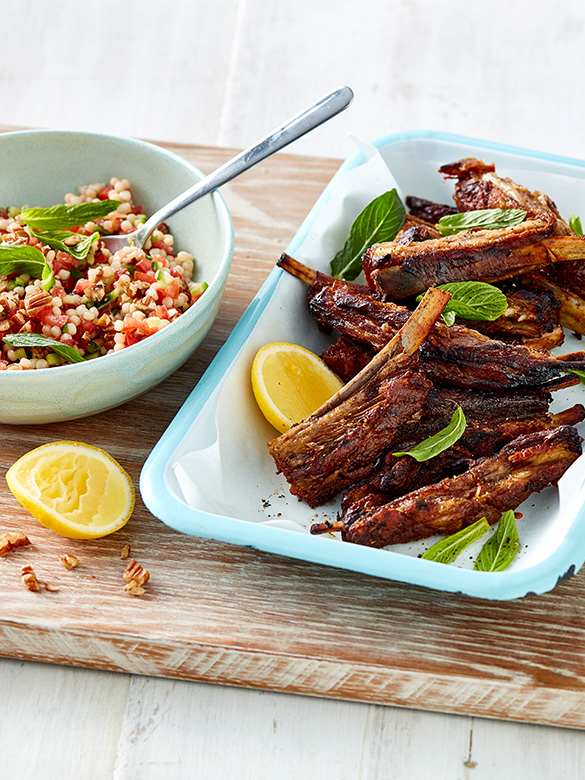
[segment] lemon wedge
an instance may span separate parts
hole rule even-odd
[[[259,350],[254,359],[251,374],[253,392],[260,409],[268,421],[281,433],[285,432],[294,424],[304,419],[317,409],[343,386],[343,382],[328,367],[321,358],[301,346],[280,342],[265,345]]]
[[[40,523],[63,536],[79,539],[89,539],[102,537],[122,528],[130,517],[134,507],[135,493],[131,479],[124,469],[105,451],[84,443],[69,441],[59,441],[38,447],[24,455],[11,466],[6,475],[8,486],[17,499]]]

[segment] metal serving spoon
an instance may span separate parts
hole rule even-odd
[[[114,253],[125,246],[130,245],[142,248],[154,229],[181,209],[233,179],[245,171],[309,132],[347,108],[353,99],[353,92],[349,87],[344,86],[327,95],[274,130],[255,144],[232,158],[202,180],[158,210],[135,231],[124,235],[102,236],[101,240],[109,251]]]

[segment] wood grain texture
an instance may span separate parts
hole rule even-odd
[[[374,780],[394,778],[398,780],[452,780],[458,777],[468,753],[470,719],[436,715],[413,710],[408,711],[307,697],[289,697],[279,694],[196,684],[191,697],[177,696],[181,683],[171,684],[152,678],[134,678],[128,705],[132,715],[128,720],[123,746],[118,755],[114,780],[142,780],[145,770],[151,780],[165,780],[178,770],[182,777],[189,777],[189,767],[198,780],[215,780],[220,777],[248,780],[297,780],[302,777],[330,780]],[[401,753],[399,746],[408,734],[408,748]],[[174,715],[176,723],[172,729],[165,723]],[[232,748],[226,751],[226,734]],[[256,755],[261,744],[262,760]]]
[[[509,603],[489,602],[417,588],[176,533],[153,518],[138,499],[134,516],[123,530],[101,541],[77,542],[60,538],[35,523],[8,492],[2,475],[17,457],[38,444],[64,438],[84,440],[105,448],[126,467],[136,484],[144,461],[338,165],[335,161],[279,155],[226,188],[226,199],[233,213],[237,239],[234,261],[219,318],[201,349],[171,378],[137,401],[89,419],[48,426],[0,426],[0,529],[24,529],[34,543],[0,559],[0,654],[12,657],[362,701],[583,728],[585,724],[585,616],[582,611],[585,583],[583,573],[546,595]],[[124,594],[119,549],[129,542],[134,557],[152,573],[146,596],[137,599]],[[177,146],[173,149],[207,170],[228,158],[229,151]],[[29,593],[20,583],[20,566],[29,561],[40,579],[58,585],[58,593]],[[67,572],[57,560],[66,551],[79,557],[80,566]]]

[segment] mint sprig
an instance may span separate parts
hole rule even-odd
[[[508,510],[501,516],[496,531],[483,546],[474,564],[474,570],[489,572],[500,572],[508,568],[520,549],[520,543],[513,510]]]
[[[431,560],[440,563],[448,564],[455,560],[468,546],[489,531],[490,526],[486,518],[483,518],[438,542],[433,545],[420,556],[426,560]]]
[[[116,210],[121,205],[119,201],[106,199],[93,202],[70,205],[58,205],[47,208],[25,208],[20,214],[21,221],[33,228],[43,230],[64,230],[82,225],[105,217]]]
[[[58,341],[48,338],[40,334],[30,333],[23,333],[19,334],[9,334],[3,337],[4,342],[16,348],[23,348],[40,347],[49,348],[53,351],[72,363],[77,362],[84,362],[84,359],[75,348]]]
[[[343,247],[335,256],[331,262],[331,273],[335,278],[346,281],[350,281],[356,278],[362,270],[361,258],[365,251],[374,244],[393,240],[403,225],[406,213],[405,208],[398,196],[396,188],[379,196],[367,205],[355,219],[350,229],[348,237]]]
[[[449,292],[452,296],[447,303],[443,312],[443,318],[447,325],[453,325],[456,317],[472,320],[492,321],[500,317],[507,308],[508,304],[505,294],[497,287],[488,283],[479,281],[448,282],[437,287]],[[424,295],[419,295],[416,299],[419,303]]]
[[[62,251],[67,253],[78,260],[82,260],[86,258],[92,245],[99,239],[100,233],[97,231],[88,236],[82,235],[71,231],[61,230],[43,230],[32,228],[33,233],[42,242],[46,244],[56,251]],[[65,243],[74,238],[77,239],[75,243]]]
[[[28,245],[0,244],[0,275],[21,274],[25,273],[32,277],[41,279],[43,288],[48,291],[53,288],[55,281],[52,269],[46,260],[43,254],[38,248]]]
[[[515,226],[523,222],[527,215],[526,211],[522,209],[480,209],[446,215],[440,218],[436,226],[443,236],[455,235],[460,232],[473,229],[497,229]]]
[[[410,451],[398,452],[391,453],[396,457],[401,457],[407,455],[412,457],[418,462],[424,462],[438,455],[456,443],[462,436],[466,428],[466,419],[463,411],[458,404],[448,425],[437,433],[414,446]]]

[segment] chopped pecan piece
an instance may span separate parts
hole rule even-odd
[[[29,317],[35,317],[45,308],[51,304],[52,300],[50,293],[44,290],[40,290],[29,294],[25,297],[24,302],[26,312]]]
[[[59,592],[59,588],[57,586],[47,582],[45,582],[44,585],[45,590],[49,592]]]
[[[84,289],[84,293],[85,297],[91,301],[98,302],[104,299],[106,293],[104,283],[100,281],[95,282]]]
[[[143,568],[136,560],[132,558],[129,561],[123,574],[123,578],[126,583],[124,590],[134,595],[143,595],[144,591],[143,585],[148,581],[150,576],[149,571]]]
[[[120,557],[123,561],[124,560],[128,559],[130,554],[130,544],[126,544],[121,548],[120,553]]]
[[[8,532],[0,535],[0,557],[10,552],[15,548],[30,545],[31,543],[26,534],[19,532]]]
[[[132,595],[136,596],[140,596],[144,594],[146,590],[142,586],[134,584],[133,580],[124,587],[124,590]]]
[[[62,554],[59,559],[60,561],[66,569],[70,570],[74,568],[79,565],[79,559],[75,556],[68,554]]]
[[[21,575],[23,582],[27,589],[31,591],[36,592],[40,591],[40,586],[33,569],[30,564],[24,564],[21,569]]]
[[[106,313],[103,313],[96,322],[96,325],[101,328],[107,328],[107,326],[111,324],[112,321],[110,316]]]

